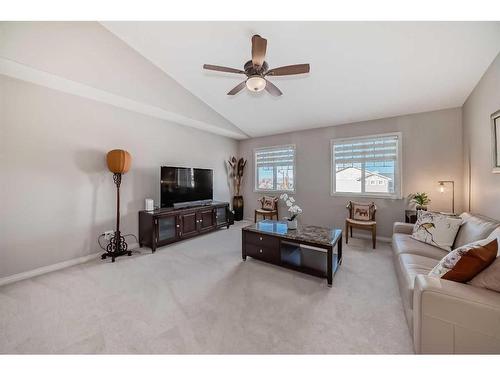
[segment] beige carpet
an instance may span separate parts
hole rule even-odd
[[[333,288],[328,288],[325,280],[276,267],[250,258],[244,263],[241,259],[241,222],[227,230],[222,230],[160,249],[153,255],[146,248],[132,257],[123,257],[114,264],[98,260],[6,286],[0,288],[0,353],[300,353],[413,353],[411,341],[403,313],[391,257],[390,244],[379,243],[379,248],[372,250],[367,240],[355,239],[344,251],[344,261],[334,279]]]

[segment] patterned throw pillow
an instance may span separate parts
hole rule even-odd
[[[448,280],[465,283],[473,279],[490,265],[495,261],[498,249],[497,239],[492,240],[483,239],[460,247],[452,251],[443,258],[428,275]]]
[[[411,237],[419,241],[450,251],[458,231],[462,222],[462,218],[458,217],[445,215],[433,212],[421,212],[414,226],[413,233]]]
[[[275,209],[275,204],[276,198],[267,196],[264,196],[262,199],[262,207],[264,210],[268,210],[271,211]]]
[[[370,208],[371,204],[352,203],[352,218],[355,220],[365,221],[369,221],[370,219]]]

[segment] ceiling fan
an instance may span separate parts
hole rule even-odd
[[[227,95],[234,95],[241,91],[246,86],[251,92],[258,92],[264,89],[274,96],[281,96],[282,92],[272,83],[265,78],[269,76],[280,76],[300,74],[309,72],[310,68],[309,64],[301,64],[285,66],[272,69],[268,69],[268,65],[265,59],[267,44],[267,40],[255,34],[252,38],[252,60],[248,61],[244,64],[244,70],[214,65],[204,64],[203,69],[240,74],[245,74],[248,78],[239,84],[227,93]]]

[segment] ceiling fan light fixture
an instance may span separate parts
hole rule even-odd
[[[249,90],[253,92],[258,92],[264,90],[266,86],[266,80],[262,77],[257,75],[249,77],[246,81],[246,85]]]
[[[203,69],[221,72],[241,74],[246,75],[247,79],[241,82],[227,93],[227,95],[234,96],[243,90],[246,86],[249,91],[255,92],[259,92],[265,89],[270,94],[275,97],[284,94],[272,82],[266,80],[266,76],[287,76],[307,73],[311,72],[309,64],[299,64],[283,66],[275,68],[269,70],[268,64],[265,60],[267,47],[267,40],[257,35],[252,35],[252,41],[251,59],[244,64],[243,70],[216,65],[204,64]]]

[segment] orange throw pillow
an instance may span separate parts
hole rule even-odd
[[[497,240],[481,240],[463,246],[452,251],[442,259],[439,263],[429,274],[429,276],[434,276],[448,280],[465,283],[471,280],[482,271],[492,264],[497,256],[498,246]]]

